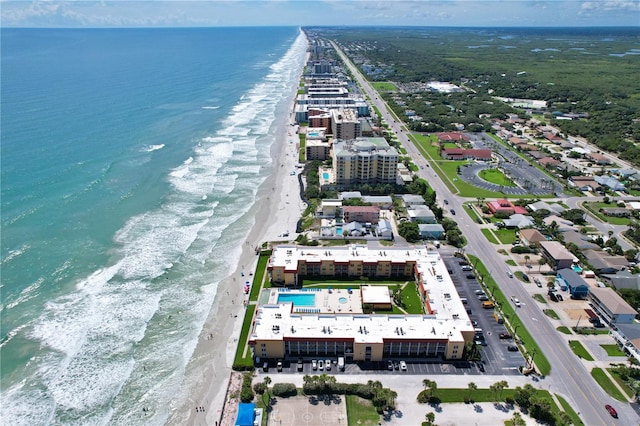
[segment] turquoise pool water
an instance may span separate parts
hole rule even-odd
[[[578,265],[572,265],[572,269],[577,273],[581,273],[582,272],[582,268]]]
[[[343,231],[342,228],[336,228],[336,234],[337,236],[341,236]]]
[[[329,173],[325,172],[324,171],[322,175],[324,180],[328,180],[329,178]]]
[[[319,133],[317,132],[309,132],[308,134],[307,132],[307,136],[315,137],[319,136]]]
[[[292,302],[296,306],[302,306],[306,307],[311,306],[315,306],[315,294],[283,293],[278,295],[278,303],[287,302]]]

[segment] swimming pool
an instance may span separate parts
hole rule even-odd
[[[315,306],[315,295],[313,294],[284,293],[282,294],[278,294],[278,303],[288,302],[292,302],[296,306],[304,306],[306,307],[311,306]]]
[[[324,180],[329,180],[329,173],[325,172],[324,171],[322,175]]]
[[[306,136],[315,137],[319,136],[319,132],[310,132],[306,134],[308,135]]]
[[[343,229],[341,227],[337,227],[335,231],[335,232],[337,236],[341,236],[343,233]]]

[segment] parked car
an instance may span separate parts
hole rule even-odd
[[[403,371],[407,371],[407,365],[405,361],[401,361],[399,362],[400,370]]]
[[[526,282],[530,282],[530,279],[528,275],[524,273],[522,275],[522,279]]]
[[[283,368],[283,362],[282,360],[278,360],[277,363],[277,370],[278,372],[282,372]]]
[[[300,371],[298,372],[303,371],[303,366],[304,366],[302,358],[299,358],[297,364],[297,370]]]
[[[326,371],[330,371],[332,367],[332,363],[331,360],[327,359],[326,361],[325,359],[325,369]]]
[[[475,344],[481,346],[486,346],[488,345],[486,341],[487,340],[475,340]]]
[[[483,290],[475,290],[475,294],[478,295],[483,295],[485,294]]]
[[[618,416],[617,411],[611,405],[607,404],[606,403],[605,408],[609,413],[612,417],[617,418]]]
[[[481,301],[487,301],[489,300],[487,296],[483,294],[484,295],[481,295],[477,298]]]
[[[318,360],[318,370],[322,371],[324,368],[324,361],[322,360]]]
[[[517,346],[515,345],[509,345],[507,348],[508,351],[512,351],[515,352],[519,350]]]
[[[474,279],[476,278],[474,274],[467,274],[466,277],[468,279]]]
[[[391,360],[388,360],[387,364],[387,368],[389,371],[393,371],[394,368],[393,363]]]
[[[540,279],[539,278],[535,278],[534,281],[536,285],[540,288],[542,288],[542,283]]]
[[[473,269],[473,267],[469,265],[465,265],[461,267],[462,271],[466,271],[466,272],[474,270]]]
[[[312,370],[314,370],[314,371],[318,369],[318,365],[317,360],[313,359],[311,362]]]
[[[262,366],[263,372],[268,372],[269,368],[269,364],[268,361],[265,361]]]
[[[501,339],[511,339],[512,337],[509,333],[505,332],[501,333],[499,335],[500,340]]]
[[[483,363],[479,362],[478,363],[477,365],[480,372],[485,372],[485,368]]]

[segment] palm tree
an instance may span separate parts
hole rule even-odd
[[[498,382],[499,386],[499,395],[500,399],[502,399],[501,396],[504,389],[509,387],[508,382],[505,380]]]
[[[471,397],[472,391],[477,390],[477,385],[473,382],[469,382],[468,384],[469,394],[468,398],[471,402],[472,398]]]
[[[525,266],[528,266],[528,261],[530,260],[530,256],[529,255],[525,255],[524,258],[525,262]]]
[[[547,262],[545,258],[544,257],[540,257],[538,261],[539,269],[538,273],[541,269],[541,266],[545,265]]]
[[[263,380],[263,382],[265,386],[265,393],[268,397],[268,401],[270,401],[271,400],[268,386],[272,383],[272,379],[268,376],[265,376]],[[266,403],[264,405],[266,406],[271,405]],[[263,395],[263,404],[264,402],[264,393]]]

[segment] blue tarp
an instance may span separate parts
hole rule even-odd
[[[240,403],[239,405],[237,418],[236,421],[235,426],[253,426],[254,422],[254,413],[256,405],[255,403]]]

